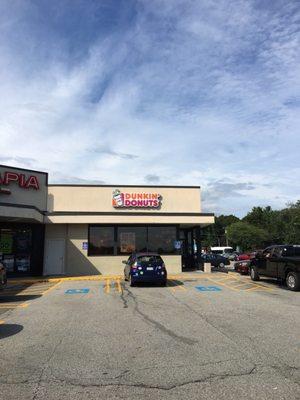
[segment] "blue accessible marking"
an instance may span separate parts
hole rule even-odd
[[[65,294],[84,294],[88,293],[90,289],[86,288],[82,288],[84,289],[69,289],[65,291]]]
[[[197,286],[196,289],[200,291],[221,291],[222,289],[216,286]]]

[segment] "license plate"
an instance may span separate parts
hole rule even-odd
[[[149,271],[155,269],[152,267],[147,267],[147,271],[148,269]]]

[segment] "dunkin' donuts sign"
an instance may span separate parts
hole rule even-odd
[[[142,193],[122,192],[117,189],[113,191],[112,200],[112,204],[114,208],[159,208],[161,205],[162,196],[157,193]]]

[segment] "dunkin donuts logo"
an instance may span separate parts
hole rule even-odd
[[[113,191],[112,202],[113,207],[118,208],[124,207],[127,208],[159,208],[161,204],[162,196],[157,193],[133,193],[125,192],[123,193],[117,189]]]

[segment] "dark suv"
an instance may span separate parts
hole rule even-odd
[[[256,257],[251,261],[249,266],[251,279],[255,281],[259,280],[260,276],[273,277],[286,282],[288,289],[295,291],[300,290],[300,245],[275,245],[267,248],[260,253],[256,254]]]
[[[135,253],[130,256],[128,260],[122,262],[125,264],[124,273],[125,280],[127,280],[130,282],[130,286],[134,286],[137,282],[146,282],[159,283],[164,286],[166,285],[167,281],[167,273],[165,265],[160,255],[155,253]]]

